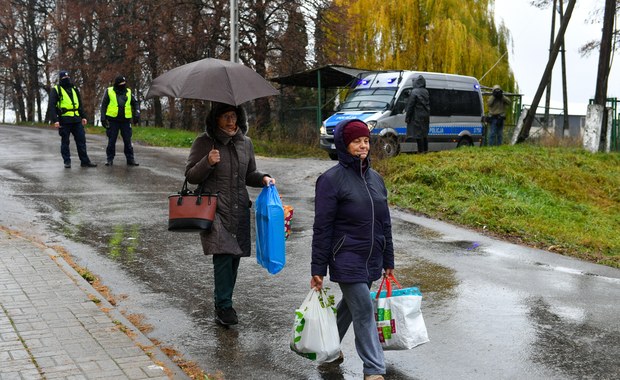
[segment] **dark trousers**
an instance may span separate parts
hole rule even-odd
[[[131,162],[134,161],[134,154],[131,140],[132,136],[132,128],[129,120],[125,121],[121,121],[109,120],[109,127],[106,132],[108,139],[108,144],[106,150],[107,161],[111,161],[114,159],[116,151],[115,147],[119,131],[123,140],[124,146],[124,152],[127,162]]]
[[[84,128],[80,121],[76,123],[65,123],[61,124],[58,131],[61,138],[61,148],[60,150],[64,163],[71,163],[70,149],[69,147],[70,141],[70,135],[73,135],[77,150],[80,162],[85,164],[91,162],[87,154],[85,132]]]
[[[424,153],[428,152],[428,139],[427,137],[424,137],[416,139],[418,153]]]
[[[222,309],[231,308],[233,303],[232,302],[233,291],[236,283],[237,275],[240,262],[240,257],[226,254],[217,254],[213,256],[214,278],[214,304],[216,309]]]
[[[504,118],[498,115],[493,115],[490,119],[490,129],[488,145],[491,146],[497,146],[502,145],[504,125]]]

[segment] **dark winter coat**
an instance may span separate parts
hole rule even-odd
[[[186,167],[186,177],[189,183],[194,184],[204,183],[204,192],[218,193],[218,200],[215,220],[210,231],[201,233],[201,243],[205,254],[231,254],[239,256],[250,256],[251,252],[251,217],[250,210],[251,204],[246,186],[263,187],[263,177],[268,175],[257,171],[252,141],[245,134],[248,128],[245,119],[245,115],[242,109],[238,107],[236,112],[238,116],[237,124],[238,128],[236,135],[231,137],[227,135],[217,127],[216,117],[218,110],[214,107],[207,119],[206,132],[196,138],[191,148]],[[214,166],[210,165],[208,161],[208,153],[213,148],[219,149],[221,161]]]
[[[406,109],[406,113],[405,120],[407,124],[407,135],[417,139],[427,137],[429,132],[430,112],[430,98],[428,90],[426,88],[426,82],[424,77],[420,75],[413,80],[413,87],[410,93]]]
[[[345,120],[337,125],[334,132],[334,137],[339,163],[322,174],[316,182],[315,201],[315,216],[313,230],[311,275],[326,276],[328,266],[331,281],[345,283],[354,283],[375,281],[381,277],[383,268],[394,268],[394,259],[391,228],[391,221],[387,199],[387,191],[382,178],[375,170],[371,169],[368,158],[364,169],[360,158],[349,155],[344,144],[342,129],[351,120]]]

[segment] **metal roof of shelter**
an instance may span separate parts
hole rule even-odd
[[[366,70],[338,65],[327,65],[320,67],[289,75],[269,79],[269,80],[283,85],[307,87],[322,88],[327,88],[344,87],[349,86],[358,75],[365,72],[369,72],[372,70]]]
[[[316,121],[318,127],[322,122],[322,106],[321,91],[330,88],[334,88],[351,87],[355,82],[359,75],[371,71],[339,65],[326,65],[324,66],[293,74],[269,79],[271,81],[287,86],[295,86],[317,88],[317,119]]]

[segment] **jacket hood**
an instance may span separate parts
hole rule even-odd
[[[417,88],[426,87],[426,82],[425,78],[421,75],[420,75],[415,78],[412,79],[412,82],[413,88]]]
[[[356,119],[348,119],[342,121],[337,124],[334,130],[334,142],[339,162],[346,166],[350,166],[357,162],[359,164],[361,163],[359,158],[351,155],[348,151],[344,141],[344,127],[349,123],[353,121],[358,121],[364,123],[362,120]],[[366,159],[370,164],[370,152]]]
[[[237,125],[244,135],[246,135],[248,130],[247,117],[244,109],[240,106],[235,106],[229,105],[224,103],[212,102],[212,106],[210,111],[206,119],[206,132],[210,137],[215,138],[215,131],[218,127],[217,126],[217,118],[222,114],[226,112],[234,110],[237,116]]]

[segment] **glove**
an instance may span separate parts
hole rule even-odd
[[[136,125],[140,123],[140,116],[135,116],[132,121],[133,124]]]
[[[107,129],[109,128],[109,124],[107,120],[108,119],[101,119],[101,123],[104,128]]]

